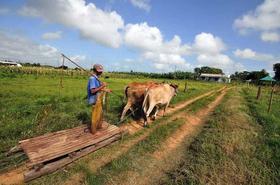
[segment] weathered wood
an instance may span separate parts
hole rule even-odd
[[[97,95],[97,98],[96,103],[93,107],[92,105],[92,114],[91,129],[91,133],[94,134],[96,133],[97,129],[102,127],[103,114],[102,103],[105,92],[102,92]]]
[[[20,145],[19,145],[12,147],[6,154],[6,156],[10,156],[11,154],[19,152],[23,150]]]
[[[256,99],[259,100],[261,96],[261,86],[259,86],[258,89],[257,95]]]
[[[110,144],[115,141],[119,140],[121,138],[121,134],[117,134],[107,139],[93,145],[80,150],[80,151],[75,152],[75,155],[66,157],[55,162],[54,162],[47,164],[38,170],[34,169],[33,169],[28,172],[24,174],[24,181],[27,182],[34,179],[39,177],[43,175],[51,173],[57,170],[66,165],[71,163],[79,158],[84,156],[101,148]]]
[[[48,134],[47,133],[48,137],[41,136],[27,140],[21,142],[20,145],[28,157],[30,161],[27,166],[33,166],[37,164],[51,160],[73,152],[79,149],[95,144],[104,140],[121,132],[121,130],[117,127],[104,122],[102,129],[98,130],[94,135],[89,132],[83,132],[86,127],[82,127],[64,130],[63,132],[59,131],[59,133]]]
[[[187,90],[187,82],[185,82],[184,91],[185,93]]]
[[[274,90],[274,86],[273,85],[270,96],[268,110],[268,114],[271,110],[271,107],[272,103]]]
[[[73,151],[77,149],[79,149],[84,146],[88,146],[94,144],[96,144],[92,142],[86,141],[78,145],[74,145],[76,146],[74,148],[73,145],[68,146],[67,148],[63,148],[57,147],[53,150],[47,152],[44,156],[35,157],[34,156],[32,162],[30,159],[30,164],[27,165],[29,166],[33,166],[33,165],[43,161],[44,162],[53,159],[57,158],[66,154],[68,154],[69,151]],[[99,142],[107,139],[110,135],[104,135],[106,136],[101,136],[101,137],[95,140],[95,142]],[[119,131],[114,131],[114,134],[111,135],[114,135],[119,134]],[[46,151],[48,150],[43,150]]]
[[[67,132],[69,134],[80,132],[88,127],[85,125],[83,125],[81,126],[70,129],[63,130],[51,133],[44,134],[44,135],[33,138],[31,138],[24,140],[19,141],[19,144],[21,144],[25,142],[35,142],[35,143],[39,140],[43,140],[47,138],[53,138],[53,136],[59,137],[59,136],[63,135]]]

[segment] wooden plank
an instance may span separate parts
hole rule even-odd
[[[28,146],[39,147],[43,144],[42,143],[49,145],[47,144],[49,144],[57,142],[62,139],[62,138],[66,136],[69,138],[73,137],[76,138],[83,136],[85,134],[84,130],[88,128],[85,126],[82,127],[81,127],[70,129],[65,130],[62,134],[59,130],[59,134],[54,133],[52,134],[47,134],[46,133],[47,137],[43,137],[41,136],[29,139],[22,142],[20,142],[21,146],[26,147],[24,146],[30,147]],[[103,128],[107,128],[108,123],[107,125],[106,123],[106,127],[105,127],[105,123]]]
[[[79,145],[84,143],[85,142],[97,142],[99,141],[95,139],[101,139],[101,137],[114,134],[115,130],[118,134],[119,130],[114,128],[112,130],[112,127],[109,131],[109,129],[100,133],[99,131],[99,134],[93,135],[89,133],[84,133],[78,137],[73,137],[73,134],[72,136],[66,135],[66,137],[62,137],[62,139],[60,139],[60,142],[52,143],[51,144],[51,150],[46,152],[45,154],[49,152],[51,152],[57,148],[55,147],[61,147],[61,145],[67,147],[72,147],[72,143],[74,145]],[[46,150],[43,148],[39,148],[35,145],[37,147],[34,147],[34,145],[32,145],[27,148],[27,149],[35,152],[35,156],[37,154],[38,150]],[[59,149],[63,149],[64,147],[63,148],[59,148]],[[92,141],[95,140],[97,141]],[[48,147],[49,149],[49,146]]]
[[[118,134],[114,136],[99,143],[95,145],[90,146],[81,150],[81,151],[76,152],[76,154],[75,155],[71,157],[69,156],[55,162],[47,164],[40,169],[38,170],[33,169],[28,172],[24,174],[24,181],[27,182],[34,179],[46,174],[52,173],[53,172],[68,164],[69,164],[78,159],[86,155],[99,149],[112,143],[115,141],[119,140],[121,138],[121,134]]]
[[[24,140],[19,141],[20,144],[27,142],[37,142],[37,141],[42,139],[51,138],[53,136],[59,136],[65,134],[65,132],[69,133],[70,135],[70,132],[77,132],[77,131],[86,129],[88,127],[85,125],[84,125],[70,129],[68,129],[64,130],[51,133],[45,134],[44,135],[32,138],[31,138]]]
[[[84,128],[82,127],[71,129],[65,130],[63,133],[59,131],[59,134],[48,134],[47,133],[48,137],[43,137],[41,136],[27,140],[26,140],[20,144],[26,154],[30,160],[30,165],[34,165],[42,163],[70,153],[80,149],[100,142],[115,135],[120,133],[122,131],[117,127],[109,124],[105,122],[104,127],[95,134],[87,133],[84,132]],[[109,125],[108,127],[105,125]]]
[[[86,135],[91,137],[81,137],[77,140],[75,139],[71,141],[66,141],[66,142],[62,140],[62,142],[52,144],[45,148],[32,148],[27,152],[31,162],[34,163],[39,163],[53,159],[72,152],[79,149],[99,142],[106,139],[107,138],[116,134],[120,133],[120,131],[118,130],[114,130],[104,135],[100,135],[99,137],[95,138],[90,136],[90,132]]]
[[[121,133],[118,131],[114,131],[114,133],[109,135],[105,135],[93,141],[90,139],[89,139],[82,143],[78,143],[74,144],[70,143],[70,146],[65,147],[65,145],[57,145],[54,149],[50,150],[46,149],[40,150],[40,154],[43,154],[41,155],[37,155],[35,152],[35,155],[30,155],[32,158],[32,160],[30,160],[32,165],[36,165],[36,164],[51,160],[56,158],[67,154],[77,150],[84,147],[95,144],[102,141],[107,139],[107,138],[115,135]]]

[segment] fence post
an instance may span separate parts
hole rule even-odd
[[[271,92],[269,101],[268,112],[269,113],[271,109],[272,102],[274,90],[274,86],[273,85]]]
[[[184,92],[188,91],[187,90],[187,81],[185,81]]]
[[[261,86],[259,86],[258,89],[257,95],[256,99],[259,100],[261,96]]]
[[[92,106],[92,116],[91,121],[92,119],[91,124],[91,132],[92,134],[96,133],[97,129],[101,128],[102,127],[103,117],[103,106],[102,108],[103,99],[105,92],[102,91],[102,92],[97,95],[97,97],[96,104]]]

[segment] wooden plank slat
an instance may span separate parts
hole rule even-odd
[[[77,145],[79,146],[86,142],[90,142],[90,143],[99,141],[95,139],[102,139],[103,136],[108,137],[109,135],[113,135],[115,130],[118,134],[119,132],[119,130],[114,128],[113,129],[109,127],[110,128],[102,132],[97,133],[96,135],[92,135],[91,133],[83,133],[78,137],[77,138],[72,136],[66,136],[66,138],[62,137],[61,142],[52,143],[51,150],[47,150],[44,148],[37,148],[33,146],[30,146],[33,148],[27,148],[30,150],[29,155],[37,155],[39,149],[40,150],[44,150],[44,155],[45,155],[54,151],[57,149],[58,150],[62,150],[69,147],[70,148],[74,147],[71,145]]]
[[[86,129],[88,127],[85,125],[81,125],[83,126],[80,126],[70,129],[63,130],[51,133],[49,133],[39,136],[32,138],[27,139],[19,141],[20,144],[27,142],[36,142],[37,140],[44,139],[51,137],[55,135],[55,136],[59,136],[65,134],[66,131],[68,133],[73,132],[77,132],[77,131]]]
[[[103,140],[109,137],[118,133],[119,133],[118,129],[107,133],[101,134],[97,137],[94,135],[95,137],[89,133],[84,133],[83,137],[79,137],[78,139],[74,138],[67,139],[67,135],[65,139],[64,136],[60,141],[60,142],[53,143],[44,148],[41,147],[37,148],[32,147],[26,149],[28,152],[28,156],[30,157],[30,161],[33,163],[39,163],[67,154],[84,147],[94,144]]]
[[[110,137],[120,133],[119,131],[114,131],[114,133],[108,134],[101,137],[97,139],[93,140],[89,139],[82,143],[70,143],[72,144],[68,147],[65,147],[65,145],[58,145],[53,149],[50,152],[48,149],[40,150],[40,154],[44,154],[39,156],[35,154],[35,155],[32,156],[32,160],[30,160],[32,164],[33,165],[34,165],[62,156],[85,147],[91,145],[95,144],[101,141],[105,140]]]
[[[34,179],[39,177],[43,175],[51,173],[72,162],[78,159],[79,158],[84,156],[99,149],[112,143],[115,141],[119,140],[121,138],[121,134],[118,134],[116,135],[97,144],[98,145],[93,145],[86,148],[76,153],[73,157],[69,157],[69,156],[55,162],[54,162],[47,164],[40,169],[38,170],[33,169],[24,174],[24,181],[27,182]]]
[[[84,132],[86,127],[84,126],[74,128],[56,132],[33,138],[21,141],[20,145],[28,157],[30,161],[29,166],[31,166],[45,162],[68,154],[91,145],[96,145],[96,144],[114,136],[121,133],[121,131],[118,127],[109,124],[105,122],[103,125],[102,129],[98,130],[94,135],[89,132]]]
[[[45,135],[29,139],[30,140],[26,140],[20,143],[22,147],[27,148],[31,147],[38,148],[43,148],[45,147],[41,145],[44,144],[46,145],[58,142],[59,140],[63,140],[64,137],[70,138],[74,137],[77,138],[85,135],[86,133],[83,131],[88,127],[82,126],[84,127],[77,127],[72,129],[68,129],[66,130],[62,133],[59,131],[58,130],[59,134],[56,134],[56,132],[52,134],[46,134],[47,136],[46,138]],[[110,129],[111,128],[116,126],[110,125]],[[104,128],[106,128],[105,125]],[[101,134],[99,133],[98,133],[96,134]]]

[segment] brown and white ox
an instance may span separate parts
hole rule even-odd
[[[178,91],[178,86],[173,84],[161,84],[156,86],[148,88],[145,94],[145,96],[142,107],[143,108],[144,116],[144,126],[147,126],[147,119],[150,115],[154,108],[157,110],[155,110],[154,119],[155,119],[157,114],[159,110],[159,108],[164,107],[164,114],[170,102],[172,98],[172,97],[176,95]]]
[[[142,104],[144,99],[144,95],[146,91],[146,89],[149,89],[150,87],[158,85],[160,83],[152,82],[133,82],[129,84],[128,85],[125,89],[125,96],[127,99],[127,103],[123,110],[121,117],[121,122],[129,109],[133,114],[134,116],[134,111],[136,110],[132,110],[136,107],[142,107]]]

